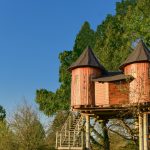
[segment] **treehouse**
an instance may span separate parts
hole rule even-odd
[[[98,60],[90,47],[86,48],[85,50],[77,60],[76,62],[71,65],[69,69],[72,73],[71,92],[71,107],[73,108],[94,107],[92,106],[106,107],[114,105],[122,105],[131,103],[136,103],[149,102],[150,100],[150,52],[143,42],[144,41],[140,41],[134,50],[125,61],[125,62],[121,64],[120,69],[121,71],[112,72],[106,70],[102,64]]]
[[[132,118],[136,115],[139,119],[139,150],[146,150],[150,149],[149,142],[150,132],[149,134],[150,124],[149,122],[150,118],[149,114],[150,112],[150,51],[141,40],[136,47],[126,60],[122,63],[120,67],[120,71],[107,71],[104,67],[98,60],[90,47],[87,47],[78,59],[71,65],[69,69],[72,75],[71,88],[71,106],[73,111],[69,116],[62,128],[60,132],[57,132],[56,137],[56,148],[59,150],[68,150],[81,150],[90,149],[90,117],[94,117],[96,119],[94,120],[101,119],[105,125],[107,121],[111,119],[123,117],[124,118]],[[136,108],[135,111],[134,113],[132,108]],[[84,129],[84,122],[86,127]]]

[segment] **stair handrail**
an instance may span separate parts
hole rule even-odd
[[[71,116],[73,115],[71,111],[68,115],[68,117],[64,124],[63,125],[60,131],[60,132],[64,132],[65,129],[70,121]]]
[[[62,144],[65,140],[68,134],[69,137],[69,133],[70,135],[72,131],[69,131],[71,127],[73,122],[75,119],[75,118],[80,116],[79,120],[78,121],[76,126],[75,127],[74,131],[73,132],[75,133],[75,137],[78,133],[79,135],[79,130],[78,132],[80,126],[80,122],[82,118],[82,115],[81,117],[79,112],[76,113],[78,114],[76,114],[72,112],[71,111],[68,115],[68,118],[67,119],[62,127],[62,129],[58,132],[56,133],[56,137],[57,139],[56,140],[57,144],[56,142],[56,147],[58,147],[58,145],[62,145]],[[78,126],[78,130],[77,129]]]
[[[65,133],[65,137],[67,134],[67,126],[70,119],[70,117],[72,114],[72,112],[69,112],[67,120],[66,120],[61,129],[61,130],[56,132],[56,139],[57,137],[56,141],[57,142],[56,145],[57,147],[58,145],[59,138],[61,142],[61,140],[60,138],[62,138],[62,136],[57,136],[63,133],[64,131]],[[60,145],[62,144],[60,143],[59,143]]]
[[[61,133],[65,132],[63,133],[65,133],[65,137],[64,135],[62,142],[64,142],[67,136],[67,132],[69,136],[70,132],[70,129],[72,125],[73,122],[77,116],[81,116],[80,115],[79,111],[76,116],[75,113],[71,112],[70,113],[65,123],[66,123],[65,126],[65,128],[66,126],[65,131],[63,127],[61,130]],[[66,130],[68,123],[69,125],[68,130]],[[72,118],[71,119],[71,117],[72,117]]]

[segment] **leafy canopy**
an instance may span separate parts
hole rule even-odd
[[[4,120],[6,117],[6,112],[4,108],[0,105],[0,121]]]

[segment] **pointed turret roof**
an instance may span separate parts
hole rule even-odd
[[[122,69],[127,65],[135,62],[139,62],[146,61],[150,62],[150,52],[148,48],[146,46],[142,40],[140,41],[139,42],[136,47],[133,51],[127,58],[120,66],[119,68]]]
[[[75,62],[69,67],[69,71],[70,70],[81,67],[91,67],[98,68],[104,71],[105,69],[99,62],[95,55],[94,54],[91,48],[88,46],[83,52],[80,56],[76,61],[77,62]]]

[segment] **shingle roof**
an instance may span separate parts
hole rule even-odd
[[[146,46],[142,40],[140,41],[139,42],[136,47],[133,51],[127,58],[120,66],[119,68],[122,69],[127,65],[132,63],[135,62],[149,61],[150,63],[150,52],[148,48]]]
[[[93,81],[102,82],[108,82],[119,81],[124,80],[133,79],[133,77],[128,75],[125,75],[121,72],[109,72],[104,76],[92,79]]]
[[[92,67],[102,69],[100,70],[105,71],[105,68],[101,65],[96,57],[93,52],[91,48],[88,46],[76,61],[77,62],[75,62],[69,67],[69,71],[70,70],[81,67]]]

